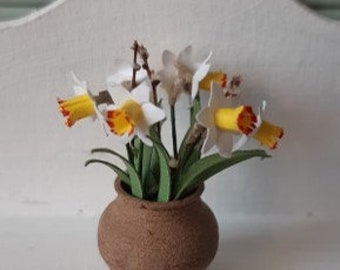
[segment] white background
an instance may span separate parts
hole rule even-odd
[[[145,43],[151,54],[150,63],[156,69],[161,67],[160,53],[166,48],[178,52],[189,44],[193,44],[195,57],[199,60],[204,58],[211,49],[214,54],[212,60],[213,68],[226,70],[230,75],[241,73],[243,78],[243,95],[255,105],[263,98],[268,102],[266,119],[285,127],[285,136],[271,160],[254,159],[222,173],[209,181],[203,197],[215,212],[221,228],[221,242],[219,252],[211,270],[236,269],[339,269],[340,237],[340,181],[339,177],[340,129],[340,24],[312,13],[292,0],[197,1],[189,0],[143,1],[139,0],[113,1],[66,0],[60,1],[34,15],[16,22],[0,24],[0,210],[0,269],[105,269],[96,249],[96,231],[97,221],[104,207],[114,198],[113,185],[114,175],[106,168],[98,166],[83,167],[84,161],[90,157],[89,150],[100,145],[122,149],[112,137],[106,137],[97,122],[85,121],[77,123],[72,129],[65,128],[56,104],[56,97],[69,97],[72,93],[72,81],[68,73],[72,70],[81,78],[88,81],[91,90],[105,89],[105,77],[113,71],[115,58],[132,59],[129,47],[135,39]],[[177,113],[185,120],[187,105],[184,96]],[[182,121],[179,126],[184,129],[186,122]],[[246,147],[257,147],[256,142]]]

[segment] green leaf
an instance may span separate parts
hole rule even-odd
[[[160,172],[159,189],[158,196],[157,200],[161,202],[165,202],[169,201],[171,193],[171,174],[169,166],[169,158],[167,154],[159,144],[154,142],[154,146],[157,152],[159,160],[160,168]]]
[[[139,174],[140,175],[142,165],[141,158],[142,160],[143,150],[143,144],[141,140],[137,137],[136,136],[133,140],[133,144],[134,158],[134,165],[136,170]]]
[[[201,157],[201,149],[202,143],[197,143],[191,150],[191,151],[188,156],[187,156],[185,161],[180,169],[180,170],[184,170],[189,167],[194,163],[200,159]]]
[[[190,190],[214,175],[236,164],[251,158],[256,157],[266,158],[271,157],[263,150],[248,150],[246,151],[235,151],[230,158],[226,158],[222,157],[218,154],[211,155],[203,158],[197,161],[188,168],[186,169],[184,173],[178,175],[174,190],[174,198],[179,199],[185,192]]]
[[[118,153],[110,149],[104,148],[97,148],[90,151],[93,153],[98,153],[96,152],[102,153],[106,153],[111,154],[118,157],[119,158],[123,161],[127,168],[127,172],[129,176],[130,181],[130,185],[132,193],[132,195],[138,198],[143,199],[143,189],[142,187],[140,178],[133,164],[128,160],[124,157]]]
[[[142,173],[141,175],[142,183],[146,183],[149,171],[150,171],[151,161],[153,153],[153,147],[147,146],[149,145],[144,145],[143,155],[142,162],[142,167],[141,169]]]
[[[87,166],[90,164],[97,163],[102,164],[108,167],[114,171],[117,175],[121,181],[129,185],[130,185],[130,183],[129,176],[121,169],[117,166],[109,162],[103,160],[97,159],[90,159],[85,162],[85,166]]]

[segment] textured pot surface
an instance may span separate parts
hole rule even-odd
[[[201,200],[200,196],[203,190],[203,186],[199,187],[193,194],[182,200],[164,203],[144,201],[132,197],[123,190],[120,181],[116,180],[115,187],[118,197],[110,203],[101,216],[98,232],[98,244],[101,255],[112,270],[202,270],[206,269],[215,256],[218,245],[218,225],[212,212],[206,204]]]

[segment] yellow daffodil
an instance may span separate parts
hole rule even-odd
[[[240,89],[239,87],[241,82],[241,78],[238,74],[238,76],[233,76],[231,80],[227,81],[227,74],[221,71],[211,71],[213,72],[208,72],[208,73],[202,80],[199,85],[199,89],[204,90],[210,91],[210,86],[212,82],[217,83],[221,88],[224,92],[226,97],[235,97],[239,95],[240,93]]]
[[[271,123],[267,121],[263,120],[261,124],[254,135],[253,134],[253,138],[260,142],[260,144],[265,146],[271,149],[275,149],[277,148],[278,140],[282,138],[284,134],[284,132],[282,128]]]
[[[229,156],[232,151],[235,150],[233,139],[233,135],[238,134],[249,134],[254,130],[257,119],[253,112],[251,107],[245,106],[232,107],[230,99],[226,98],[220,86],[216,83],[212,83],[208,106],[203,108],[196,116],[198,123],[207,128],[207,135],[202,148],[202,152],[204,153],[211,149],[215,145],[217,146],[219,153],[223,156]],[[237,141],[238,148],[242,146],[245,142],[243,139],[242,144]]]
[[[103,118],[96,106],[96,103],[91,93],[88,89],[85,81],[80,81],[72,72],[72,76],[75,82],[75,86],[73,88],[75,95],[68,99],[57,99],[59,110],[65,118],[65,126],[71,127],[79,120],[84,118],[91,117],[94,119],[99,119],[103,124]]]
[[[206,76],[200,81],[199,85],[199,89],[210,91],[211,83],[214,82],[218,84],[221,88],[225,88],[227,85],[227,74],[221,71],[211,71],[213,72],[208,72]]]
[[[266,106],[266,101],[263,101],[258,118],[257,128],[253,131],[252,137],[256,140],[262,145],[267,147],[271,149],[276,149],[277,147],[278,141],[283,137],[284,133],[283,128],[280,127],[269,122],[270,121],[262,120],[261,114],[265,112]]]
[[[266,101],[263,101],[261,108],[259,108],[259,113],[257,116],[257,120],[255,126],[256,126],[254,130],[250,133],[249,132],[248,137],[251,137],[258,141],[260,144],[271,149],[276,149],[277,147],[278,141],[283,137],[284,133],[283,128],[282,128],[267,121],[262,119],[262,114],[264,113],[266,106]],[[247,140],[247,136],[246,135],[242,135],[240,139],[240,142]]]
[[[126,142],[130,141],[136,134],[146,145],[152,145],[152,141],[148,138],[149,132],[149,127],[165,118],[165,112],[150,102],[149,101],[150,89],[145,81],[130,92],[120,85],[115,86],[108,89],[115,103],[112,105],[108,106],[105,114],[107,123],[111,130],[111,132],[121,137]]]

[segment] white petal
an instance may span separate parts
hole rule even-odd
[[[147,137],[148,133],[144,133],[140,130],[137,131],[137,136],[141,139],[143,143],[149,146],[152,146],[153,144],[151,140]]]
[[[230,107],[231,105],[231,99],[226,98],[224,94],[223,88],[220,87],[217,83],[213,82],[211,84],[211,88],[209,100],[208,105],[213,109],[224,107]]]
[[[127,61],[121,60],[116,60],[115,63],[115,70],[112,75],[109,76],[107,82],[108,85],[112,85],[113,86],[117,84],[121,84],[125,81],[131,81],[132,79],[133,71],[133,67],[131,63]],[[143,81],[143,80],[147,78],[147,73],[144,69],[140,69],[136,74],[136,82],[139,83]]]
[[[142,109],[147,126],[150,126],[164,119],[165,118],[165,114],[164,111],[151,103],[146,103],[142,105]]]
[[[108,87],[108,92],[110,93],[111,97],[114,102],[116,106],[119,106],[128,99],[133,99],[133,98],[129,91],[122,86],[121,85],[117,85],[114,87]]]
[[[84,81],[80,81],[78,77],[77,77],[73,71],[71,71],[71,76],[75,84],[75,86],[73,88],[75,95],[79,95],[86,94],[87,92],[87,83]]]
[[[210,51],[209,55],[207,57],[203,62],[203,63],[207,64],[209,61],[212,55],[212,51]]]
[[[198,123],[205,127],[209,128],[214,126],[214,120],[213,115],[209,107],[204,107],[198,112],[196,116],[196,121],[197,119]]]
[[[262,109],[261,107],[262,111],[263,112],[264,112],[266,108],[267,104],[266,100],[263,100],[262,103]]]
[[[191,64],[192,47],[190,44],[189,46],[188,46],[180,52],[178,59],[179,62],[184,65]]]
[[[192,46],[187,46],[184,50],[180,52],[178,59],[178,64],[180,67],[178,68],[185,70],[190,70],[193,74],[196,69],[195,64],[192,60]],[[182,65],[182,69],[181,67]]]
[[[192,84],[191,95],[192,101],[196,96],[198,92],[199,84],[199,83],[206,75],[208,72],[210,68],[210,65],[206,64],[202,64],[199,68],[194,74],[192,80]]]
[[[208,128],[207,131],[207,136],[203,144],[202,151],[202,153],[205,153],[211,149],[216,143],[217,135],[217,131],[215,127],[211,128]]]
[[[228,131],[219,131],[218,134],[217,143],[217,147],[219,151],[219,154],[224,157],[230,157],[233,147],[233,141],[232,134]]]
[[[130,142],[134,137],[136,132],[135,132],[129,136],[128,134],[124,134],[123,136],[119,136],[114,134],[115,136],[116,137],[117,137],[122,144],[126,144]]]
[[[176,61],[176,57],[177,58],[175,54],[168,50],[164,50],[162,54],[162,61],[164,66],[173,65],[174,65]]]
[[[80,81],[78,77],[77,77],[73,71],[71,71],[71,75],[75,83],[76,84],[81,87],[83,88],[87,88],[86,82],[84,81]]]
[[[76,96],[86,94],[88,93],[87,89],[77,85],[76,85],[72,87],[74,88],[73,89],[74,93]]]
[[[173,88],[175,80],[176,80],[177,76],[177,71],[175,67],[173,66],[169,66],[159,71],[158,74],[159,78],[161,82],[162,88],[163,88],[167,91],[169,91]]]
[[[101,113],[95,103],[94,104],[94,108],[96,115],[94,116],[94,120],[98,119],[98,120],[104,131],[107,136],[108,136],[109,132],[109,128],[108,127],[105,119],[103,113]]]
[[[112,88],[118,85],[121,85],[123,82],[131,80],[132,74],[131,76],[127,76],[123,73],[115,73],[107,77],[106,81],[108,88]]]
[[[247,136],[243,134],[244,135],[241,135],[234,145],[232,151],[234,151],[238,150],[247,142],[248,138],[248,136]]]
[[[139,103],[149,102],[150,100],[150,86],[148,86],[146,81],[145,81],[139,85],[131,91],[131,94],[135,99]]]

